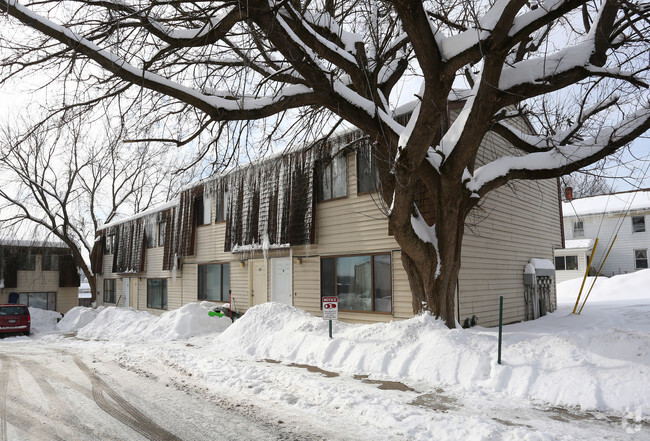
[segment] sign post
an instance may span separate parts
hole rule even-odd
[[[329,320],[329,337],[332,338],[332,320],[338,320],[338,297],[328,297],[323,297],[322,302],[323,320]]]

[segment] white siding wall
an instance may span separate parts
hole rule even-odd
[[[584,227],[584,238],[599,239],[593,263],[597,270],[602,263],[605,255],[612,242],[614,236],[618,229],[618,236],[609,256],[602,269],[601,274],[608,277],[613,275],[634,272],[635,268],[634,249],[646,249],[650,252],[650,211],[634,213],[629,213],[623,218],[623,214],[613,215],[598,215],[580,216]],[[579,219],[565,208],[564,226],[566,239],[579,239],[583,237],[573,237],[573,223]],[[632,226],[632,216],[645,216],[646,226],[646,232],[633,233]]]

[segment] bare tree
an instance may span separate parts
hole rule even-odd
[[[77,118],[73,120],[50,120],[50,126],[39,125],[35,128],[28,124],[27,133],[14,126],[5,128],[0,134],[0,224],[4,230],[13,231],[21,237],[40,235],[42,239],[56,238],[68,246],[77,264],[88,280],[94,301],[96,293],[95,277],[90,268],[89,259],[98,226],[125,215],[147,209],[153,204],[163,202],[174,196],[181,176],[173,174],[163,161],[166,155],[163,149],[150,146],[133,147],[123,144],[119,133],[98,131],[87,121]]]
[[[65,108],[82,108],[103,100],[120,106],[124,115],[138,113],[138,126],[179,145],[195,142],[220,148],[218,158],[227,157],[257,134],[259,140],[272,142],[290,131],[321,134],[341,121],[360,129],[371,140],[379,168],[382,199],[409,278],[415,313],[427,309],[454,327],[454,297],[466,216],[490,191],[518,179],[546,179],[568,174],[614,153],[650,128],[648,93],[649,8],[642,0],[527,0],[388,1],[366,0],[127,1],[45,0],[26,5],[14,0],[0,0],[0,9],[9,16],[2,23],[15,32],[1,44],[7,50],[2,78],[21,77],[35,69],[43,69],[75,91]],[[477,156],[482,140],[492,130],[514,146],[513,156],[495,158],[479,166]],[[408,77],[420,84],[412,114],[406,122],[395,115],[399,89]],[[468,84],[457,119],[448,125],[448,102],[453,86],[464,77]],[[416,205],[416,192],[424,190],[436,206],[427,223]],[[537,134],[516,127],[517,118],[528,118]]]

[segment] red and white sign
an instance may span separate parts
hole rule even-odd
[[[322,300],[323,320],[338,320],[338,297],[323,297]]]

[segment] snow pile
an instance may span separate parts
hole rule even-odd
[[[650,270],[598,280],[581,315],[571,314],[581,280],[564,282],[559,288],[560,309],[536,321],[504,326],[502,365],[497,364],[497,328],[448,329],[428,314],[405,321],[367,325],[334,323],[333,339],[329,339],[327,322],[295,308],[272,303],[255,306],[217,338],[216,349],[239,358],[272,359],[288,363],[307,364],[342,373],[370,375],[374,378],[455,386],[468,390],[478,387],[495,392],[546,401],[553,404],[624,413],[640,420],[650,416],[650,296],[646,288],[650,282]]]
[[[100,311],[104,309],[104,306],[97,309],[83,307],[75,307],[70,310],[56,326],[57,331],[64,333],[74,332],[92,322],[96,318]]]
[[[61,313],[54,311],[44,310],[39,308],[29,307],[29,311],[31,318],[31,331],[36,333],[40,333],[51,332],[55,328],[58,319],[62,317]]]
[[[230,325],[231,321],[228,317],[211,317],[207,314],[215,304],[208,302],[190,303],[176,310],[165,312],[160,317],[144,311],[138,311],[128,308],[107,307],[101,310],[92,321],[77,329],[77,337],[85,339],[133,341],[154,341],[177,340],[222,331]],[[79,325],[84,324],[80,319]]]
[[[352,374],[370,374],[386,377],[428,381],[436,383],[471,385],[474,381],[487,379],[490,372],[490,355],[483,348],[491,344],[491,339],[462,330],[449,330],[443,322],[428,315],[421,315],[413,319],[397,322],[362,325],[334,322],[333,339],[329,339],[328,323],[322,319],[288,306],[273,303],[254,306],[244,316],[218,337],[215,348],[234,354],[262,359],[267,358],[297,363],[314,365]]]

